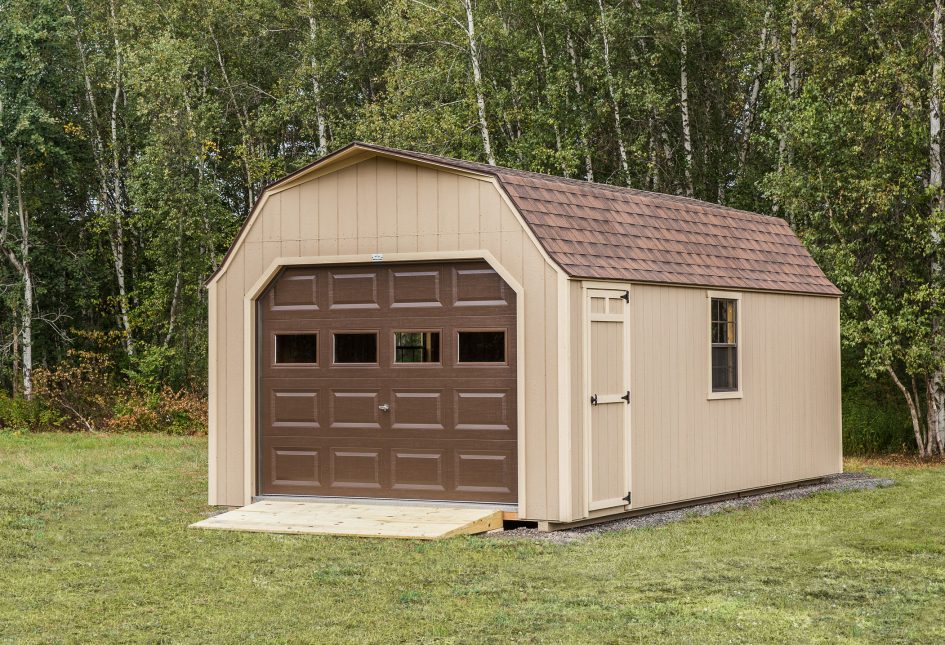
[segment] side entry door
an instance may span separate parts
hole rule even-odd
[[[629,292],[625,290],[587,289],[586,296],[588,328],[586,352],[587,359],[586,382],[586,424],[589,430],[586,434],[587,476],[588,506],[590,511],[629,505],[630,501],[629,378],[629,354],[628,331]]]

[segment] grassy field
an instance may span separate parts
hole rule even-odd
[[[945,642],[945,467],[849,463],[898,480],[895,487],[865,492],[821,494],[805,500],[777,503],[654,528],[610,533],[569,545],[471,538],[432,543],[196,531],[185,528],[205,512],[205,440],[162,436],[0,435],[0,641],[378,642],[655,642]]]

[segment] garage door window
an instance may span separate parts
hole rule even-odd
[[[317,364],[317,334],[275,334],[275,359],[277,364]]]
[[[394,333],[395,353],[394,361],[401,364],[440,363],[440,332],[426,332],[400,331]]]
[[[458,359],[460,363],[485,363],[504,364],[506,360],[506,335],[504,330],[458,331]]]
[[[334,333],[334,364],[377,364],[377,334],[373,332],[360,332],[358,333]]]

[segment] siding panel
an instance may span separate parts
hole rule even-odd
[[[706,400],[709,384],[708,309],[705,289],[644,285],[633,285],[631,302],[632,472],[634,504],[637,508],[815,477],[840,470],[839,381],[838,300],[831,298],[744,292],[741,299],[743,399]]]

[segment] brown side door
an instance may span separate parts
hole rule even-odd
[[[484,261],[289,268],[283,272],[258,300],[258,362],[259,494],[273,494],[515,502],[517,498],[516,308],[514,291]]]

